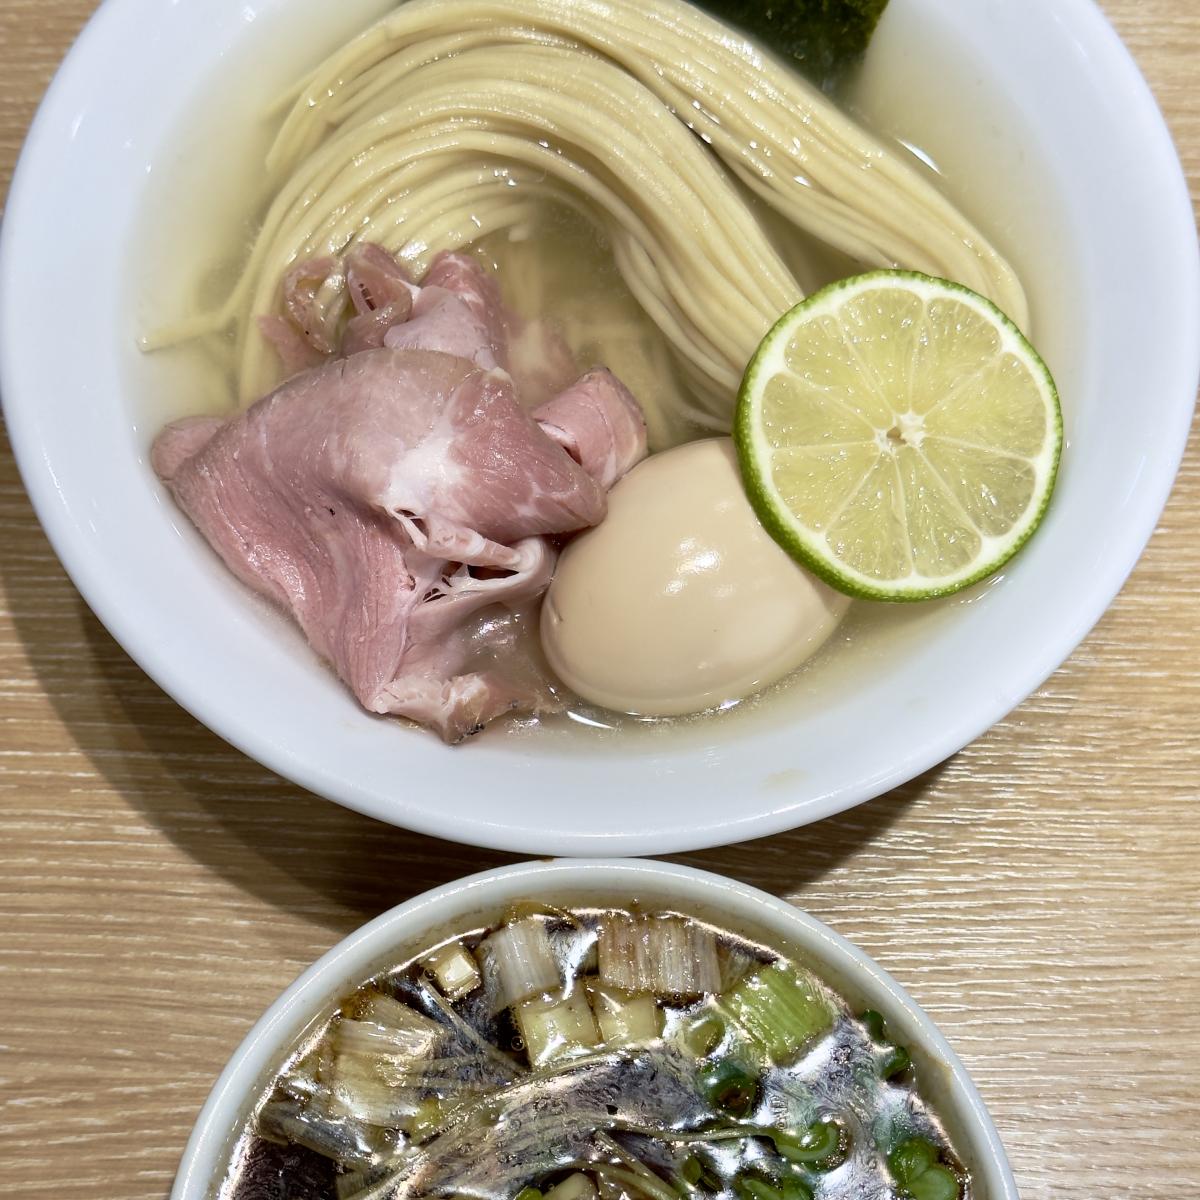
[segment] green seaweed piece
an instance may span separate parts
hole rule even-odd
[[[861,60],[889,0],[695,0],[698,7],[753,36],[790,61],[811,81],[826,90],[833,88],[845,73]]]

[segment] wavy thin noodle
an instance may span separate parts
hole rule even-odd
[[[663,346],[669,346],[685,391],[672,381],[643,398],[656,429],[726,429],[743,367],[772,320],[802,296],[801,288],[742,188],[767,205],[785,228],[804,231],[866,265],[904,266],[959,280],[993,298],[1020,324],[1028,323],[1025,297],[1009,265],[927,179],[786,67],[682,0],[409,0],[312,71],[296,97],[266,160],[279,184],[241,279],[221,311],[168,332],[190,335],[236,322],[239,394],[250,401],[274,382],[274,358],[254,329],[254,316],[278,311],[280,279],[303,258],[342,254],[355,239],[378,241],[421,271],[438,251],[464,248],[491,233],[537,225],[539,206],[568,207],[604,232],[629,293],[659,332],[643,362],[661,365]],[[518,308],[532,315],[543,301],[533,274],[509,283]],[[347,304],[343,287],[323,293],[332,316]],[[609,346],[622,341],[606,326]]]
[[[431,126],[437,133],[418,142],[420,156],[477,148],[535,166],[574,185],[603,211],[615,229],[636,235],[664,288],[657,296],[672,311],[675,349],[699,363],[716,357],[726,381],[738,377],[741,365],[778,312],[800,298],[800,290],[758,224],[746,219],[740,198],[714,161],[639,85],[607,64],[595,63],[601,80],[573,81],[570,73],[578,56],[553,48],[522,46],[503,52],[474,50],[419,70],[409,81],[405,103],[330,138],[282,191],[263,228],[269,252],[261,263],[257,246],[250,269],[260,277],[250,311],[271,311],[278,279],[298,257],[341,253],[343,239],[318,236],[333,212],[336,224],[365,188],[379,190],[379,173],[395,173],[415,152],[407,141]],[[440,218],[432,210],[412,205],[402,225],[404,242],[435,243],[421,227]],[[250,354],[254,362],[242,364],[243,395],[253,395],[264,386],[261,354]],[[401,233],[369,219],[356,224],[385,245],[399,241]],[[646,113],[635,134],[616,118],[619,110]],[[718,305],[704,283],[718,273],[728,276]],[[706,205],[714,203],[739,215],[725,222],[709,220]],[[663,160],[679,165],[678,175],[661,171]],[[619,171],[603,161],[616,147]],[[495,225],[481,207],[479,224]],[[580,98],[561,96],[572,85]]]
[[[684,116],[686,124],[723,153],[727,165],[740,179],[797,223],[806,225],[826,241],[855,258],[880,265],[906,264],[929,271],[939,270],[937,258],[922,247],[944,233],[924,221],[921,238],[913,238],[912,214],[898,206],[902,220],[888,221],[887,209],[871,215],[844,206],[834,198],[814,192],[798,206],[791,203],[794,186],[813,187],[811,180],[799,186],[795,174],[780,182],[766,154],[754,152],[754,145],[787,138],[778,129],[773,132],[753,121],[753,107],[744,112],[737,94],[724,94],[726,112],[718,119],[662,75],[637,62],[637,78]],[[401,85],[408,70],[403,63],[389,59],[370,68],[377,76],[356,95],[352,83],[331,116],[331,120],[367,119],[377,111],[370,100],[381,98]],[[718,68],[705,66],[700,58],[689,63],[696,94],[720,94]],[[964,257],[959,272],[986,292],[986,274]],[[515,41],[543,41],[546,36],[538,31],[517,29],[497,30],[497,38],[512,36]],[[875,142],[849,163],[852,170],[861,171],[882,148]],[[859,190],[863,180],[843,174],[843,184]],[[887,246],[881,248],[881,226],[888,231]],[[280,158],[287,157],[277,143]]]
[[[753,165],[747,176],[769,201],[798,214],[797,222],[852,256],[857,250],[821,224],[831,217],[824,192],[852,223],[857,215],[874,231],[875,265],[910,265],[975,282],[1019,322],[1028,320],[1024,295],[1011,269],[955,208],[907,162],[865,131],[821,93],[782,64],[681,0],[520,0],[410,0],[331,58],[281,131],[279,161],[285,161],[288,141],[304,147],[309,103],[317,110],[340,99],[366,72],[392,70],[395,50],[456,26],[460,31],[523,28],[528,36],[558,35],[606,55],[639,79],[708,140],[727,163]],[[909,261],[909,230],[922,230],[921,262]],[[794,184],[796,175],[808,180],[808,186]],[[767,181],[755,172],[775,171]]]
[[[412,70],[459,54],[470,49],[502,46],[509,43],[525,43],[580,52],[579,43],[573,39],[537,30],[524,30],[517,26],[490,26],[439,38],[429,38],[411,47],[411,54],[391,57],[387,71],[376,74],[369,73],[349,81],[340,96],[333,99],[325,119],[333,127],[339,126],[352,117],[360,122],[368,116],[387,110],[394,102],[396,81],[403,78]],[[278,140],[271,148],[269,166],[277,165],[275,156],[286,159]]]

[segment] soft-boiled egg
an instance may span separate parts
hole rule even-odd
[[[563,552],[542,610],[541,639],[551,667],[581,698],[613,710],[646,715],[675,715],[701,711],[754,693],[793,671],[828,639],[849,601],[800,567],[764,530],[745,496],[732,440],[721,438],[693,443],[650,457],[611,489],[606,520],[570,543]]]

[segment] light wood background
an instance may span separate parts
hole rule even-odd
[[[1200,1185],[1200,450],[1195,436],[1161,527],[1124,592],[1084,646],[1029,702],[963,753],[909,786],[820,826],[742,846],[682,856],[791,898],[867,948],[933,1014],[967,1063],[998,1123],[1026,1200],[1184,1200]],[[216,1073],[262,1009],[302,967],[367,918],[433,884],[510,859],[381,827],[283,783],[199,726],[143,676],[88,611],[59,567],[33,516],[5,444],[0,457],[0,1191],[7,1196],[116,1200],[165,1196],[190,1127]],[[1180,146],[1195,198],[1200,177],[1200,5],[1194,0],[1105,0],[1104,6],[1147,73]],[[95,0],[0,0],[0,189],[6,182],[38,97]]]

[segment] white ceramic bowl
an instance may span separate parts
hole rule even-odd
[[[751,838],[821,818],[906,781],[959,749],[1029,695],[1081,640],[1118,590],[1152,530],[1174,477],[1192,412],[1200,351],[1197,253],[1191,208],[1170,138],[1136,68],[1091,0],[893,0],[870,55],[857,101],[885,121],[904,113],[928,155],[1026,275],[1034,305],[1036,339],[1058,377],[1066,412],[1067,442],[1058,493],[1042,530],[1002,578],[958,601],[865,620],[859,635],[814,665],[786,695],[689,729],[615,739],[601,735],[492,736],[457,749],[364,714],[288,628],[231,581],[151,476],[145,450],[163,416],[150,395],[162,380],[137,349],[139,285],[157,252],[142,209],[148,182],[214,149],[178,133],[201,99],[216,104],[224,78],[266,79],[273,68],[264,51],[311,27],[329,39],[383,0],[178,0],[107,0],[63,66],[37,118],[16,176],[5,220],[0,271],[0,363],[5,414],[27,486],[54,546],[93,610],[144,669],[200,720],[267,766],[334,800],[393,823],[458,840],[539,853],[656,853]],[[223,204],[221,169],[213,168],[191,198]],[[229,155],[241,144],[226,121]]]
[[[381,969],[416,952],[429,938],[469,924],[498,920],[513,899],[535,899],[562,905],[638,900],[691,913],[759,938],[805,962],[858,1009],[872,1008],[883,1013],[894,1036],[913,1056],[921,1091],[944,1121],[950,1139],[972,1176],[974,1200],[1017,1200],[1017,1190],[999,1138],[982,1101],[962,1065],[929,1018],[892,978],[856,947],[812,917],[763,892],[713,874],[664,863],[610,860],[562,860],[505,867],[440,887],[395,908],[350,935],[301,975],[262,1016],[230,1060],[202,1109],[182,1159],[170,1200],[211,1200],[214,1184],[224,1176],[233,1142],[245,1122],[249,1109],[287,1050],[313,1021],[330,1013],[337,998]]]

